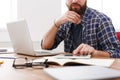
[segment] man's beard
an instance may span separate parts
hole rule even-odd
[[[79,14],[79,15],[83,15],[85,12],[86,8],[86,4],[83,6],[79,5],[81,4],[76,3],[72,3],[69,8],[70,11],[73,11]],[[75,5],[79,6],[79,10],[78,8],[72,8],[72,6],[74,6]]]

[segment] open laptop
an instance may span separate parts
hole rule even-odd
[[[29,31],[26,20],[17,20],[19,21],[15,21],[13,22],[7,23],[7,29],[12,43],[14,52],[20,54],[22,54],[34,56],[38,56],[51,55],[55,55],[60,53],[56,53],[51,51],[46,50],[42,50],[34,51],[33,45],[32,42]]]

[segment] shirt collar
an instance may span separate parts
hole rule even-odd
[[[90,8],[86,7],[86,9],[84,15],[83,14],[81,22],[86,23],[87,23],[89,19],[88,20],[88,16],[89,16],[91,12]]]

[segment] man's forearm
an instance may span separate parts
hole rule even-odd
[[[92,55],[93,58],[110,58],[110,54],[108,52],[96,50],[95,51]]]
[[[42,47],[42,49],[48,49],[52,47],[55,39],[55,37],[58,29],[59,28],[55,26],[57,25],[53,24],[51,28],[46,34],[43,38]]]

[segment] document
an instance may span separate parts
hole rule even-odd
[[[51,64],[63,66],[67,66],[80,65],[95,65],[99,66],[110,67],[114,61],[116,59],[106,59],[92,58],[86,58],[88,59],[84,58],[85,59],[81,58],[83,59],[79,58],[73,59],[72,58],[68,59],[69,58],[63,59],[65,58],[60,58],[60,59],[53,56],[51,57],[46,57],[35,59],[34,62],[44,62],[46,58],[47,60],[48,58],[48,64]]]
[[[116,70],[109,68],[97,66],[69,66],[71,67],[67,67],[53,68],[44,68],[44,72],[48,74],[49,75],[55,79],[53,80],[103,80],[101,79],[113,80],[115,78],[120,78],[120,71],[118,70]]]

